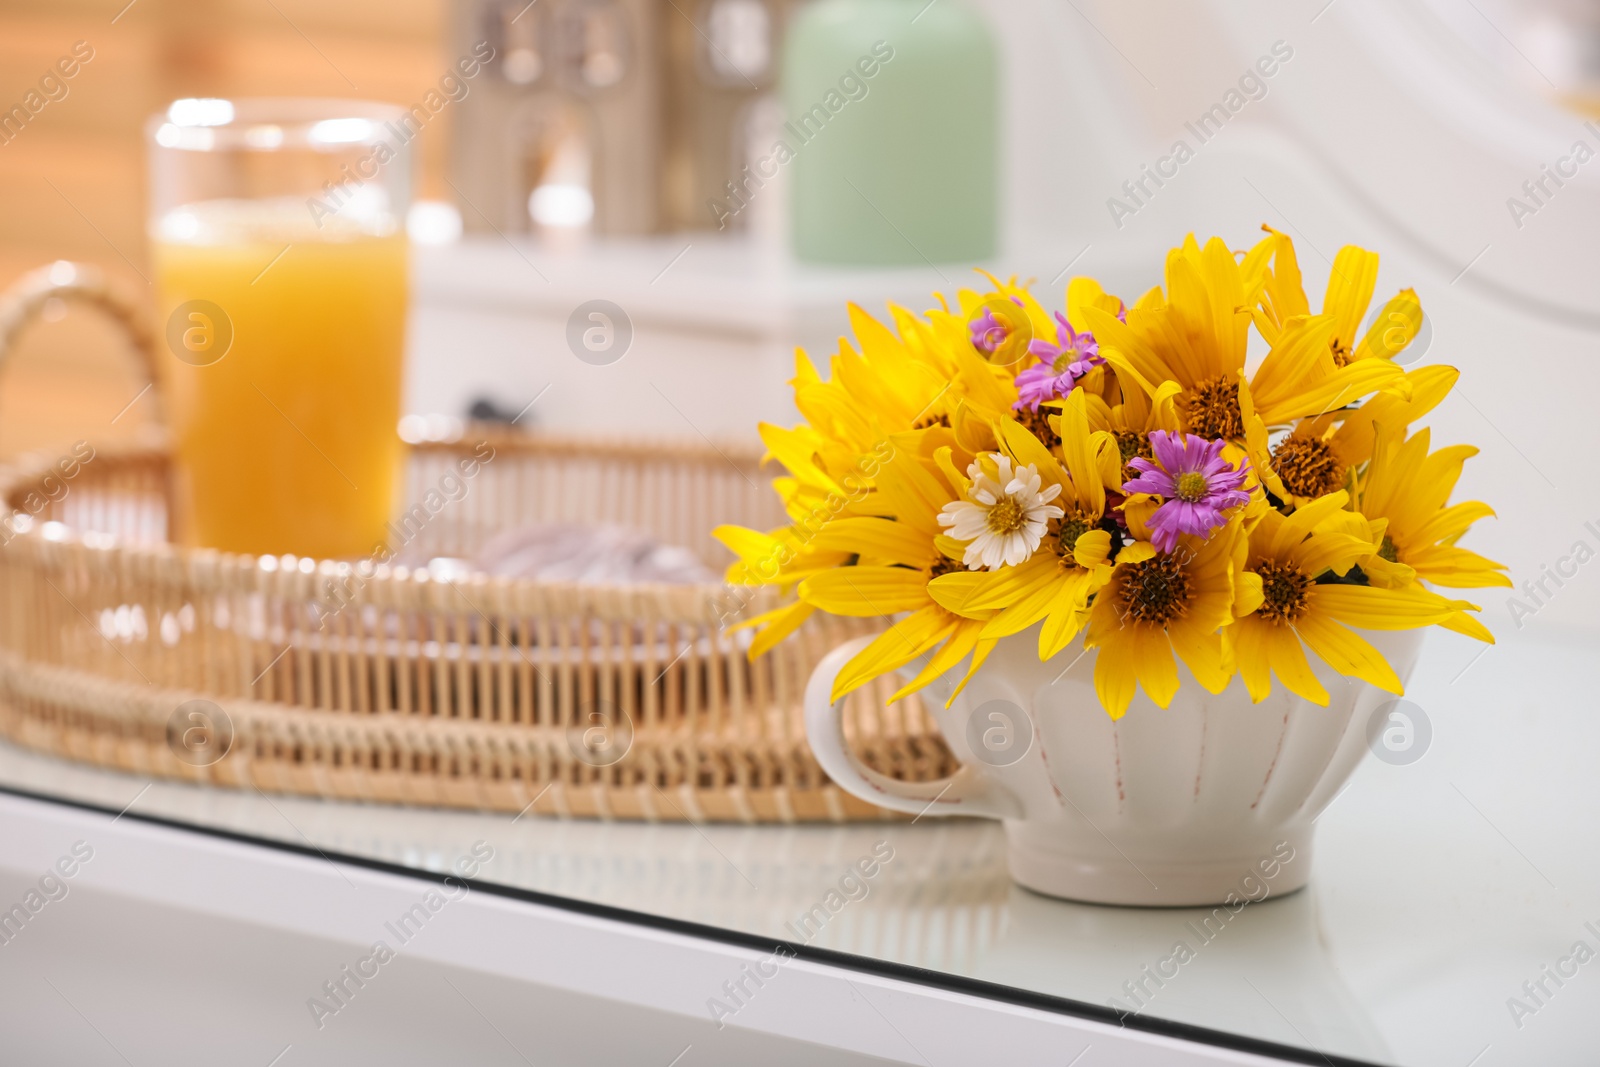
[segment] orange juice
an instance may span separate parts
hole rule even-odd
[[[403,458],[397,437],[407,296],[407,244],[403,233],[383,233],[332,217],[316,227],[302,199],[217,201],[180,207],[157,224],[153,250],[166,343],[159,359],[177,461],[177,540],[229,551],[333,558],[365,555],[384,542]]]

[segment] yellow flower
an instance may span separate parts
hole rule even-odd
[[[831,364],[832,378],[824,382],[804,352],[796,354],[795,401],[806,421],[793,429],[764,423],[759,428],[770,457],[780,461],[789,473],[772,481],[793,525],[766,533],[734,526],[720,527],[713,533],[739,557],[726,574],[729,583],[792,587],[812,574],[847,563],[851,553],[823,548],[817,533],[834,521],[873,514],[872,489],[885,457],[907,448],[924,453],[939,444],[957,444],[951,424],[965,425],[966,397],[971,385],[984,400],[1002,407],[1010,402],[997,380],[1006,373],[978,358],[963,335],[937,332],[900,309],[890,307],[903,335],[899,336],[853,304],[848,308],[859,352],[844,340]],[[759,656],[801,626],[816,608],[798,601],[737,624],[760,628],[749,655]]]
[[[1106,360],[1153,398],[1163,382],[1175,381],[1182,390],[1178,403],[1188,431],[1210,438],[1243,436],[1234,391],[1244,365],[1250,321],[1246,308],[1253,303],[1264,273],[1265,255],[1253,256],[1246,274],[1222,240],[1212,237],[1202,249],[1191,234],[1180,247],[1167,253],[1165,294],[1149,293],[1127,312],[1126,323],[1096,307],[1085,313]]]
[[[1424,318],[1415,291],[1405,288],[1389,300],[1364,335],[1359,326],[1371,305],[1379,264],[1379,255],[1352,245],[1343,247],[1336,255],[1323,301],[1322,314],[1332,317],[1334,328],[1328,342],[1334,363],[1342,368],[1356,361],[1373,358],[1392,360],[1415,339]],[[1273,249],[1272,264],[1261,293],[1257,327],[1270,345],[1295,318],[1311,315],[1291,238],[1265,225]]]
[[[1290,433],[1269,449],[1267,426],[1254,414],[1252,397],[1248,387],[1241,389],[1250,458],[1264,485],[1282,502],[1293,508],[1340,489],[1352,489],[1354,476],[1372,457],[1378,427],[1403,428],[1430,411],[1449,393],[1460,373],[1449,366],[1429,366],[1405,375],[1409,398],[1398,392],[1379,392],[1358,407],[1300,420]]]
[[[814,573],[799,584],[799,595],[804,605],[843,616],[874,617],[906,613],[845,666],[836,679],[832,696],[835,700],[878,677],[933,651],[921,672],[890,699],[897,700],[917,690],[971,656],[967,677],[978,669],[996,642],[980,639],[981,618],[964,618],[942,607],[930,590],[930,582],[958,588],[979,578],[962,564],[963,546],[942,534],[936,517],[943,506],[964,496],[966,486],[950,466],[948,450],[940,449],[940,466],[931,469],[919,458],[901,451],[885,466],[877,494],[896,518],[860,517],[836,519],[821,530],[815,539],[818,549],[856,554],[856,564]]]
[[[1417,586],[1396,590],[1341,583],[1318,584],[1317,578],[1327,575],[1344,576],[1373,549],[1370,540],[1353,534],[1347,494],[1341,491],[1315,500],[1286,517],[1268,509],[1250,532],[1245,574],[1240,576],[1237,618],[1225,632],[1234,662],[1254,702],[1270,694],[1272,673],[1293,693],[1326,707],[1330,697],[1310,668],[1301,642],[1340,674],[1356,677],[1395,694],[1404,692],[1398,677],[1375,647],[1347,627],[1375,630],[1402,630],[1443,623],[1474,605],[1446,599]]]
[[[1245,440],[1246,430],[1240,399],[1252,306],[1256,304],[1267,278],[1266,259],[1275,246],[1273,238],[1264,239],[1239,262],[1220,239],[1212,237],[1202,249],[1192,236],[1168,255],[1165,304],[1147,297],[1128,311],[1126,325],[1097,308],[1086,312],[1106,360],[1154,399],[1166,381],[1176,382],[1181,390],[1177,402],[1186,431],[1210,439]],[[1270,426],[1320,414],[1345,405],[1403,378],[1399,368],[1386,361],[1339,366],[1333,358],[1331,340],[1338,326],[1332,316],[1298,316],[1284,323],[1265,358],[1248,381],[1258,415]]]
[[[1383,534],[1374,551],[1359,562],[1373,586],[1395,589],[1419,587],[1423,581],[1447,588],[1511,587],[1505,566],[1455,544],[1478,519],[1495,515],[1493,509],[1483,502],[1469,501],[1446,506],[1467,460],[1479,451],[1473,446],[1450,446],[1429,454],[1430,432],[1425,427],[1407,440],[1402,430],[1380,434],[1372,462],[1357,483],[1354,505],[1367,519],[1384,522]],[[1492,634],[1477,620],[1459,612],[1441,625],[1448,629],[1492,643]]]
[[[791,382],[797,407],[806,421],[792,429],[763,423],[759,430],[770,457],[781,461],[789,476],[774,481],[792,518],[808,514],[824,501],[849,490],[843,479],[859,473],[860,459],[886,441],[907,445],[898,435],[922,431],[931,443],[914,445],[926,455],[939,444],[955,444],[950,428],[964,404],[998,417],[1016,399],[1007,370],[984,361],[973,348],[962,326],[921,321],[898,307],[890,307],[900,335],[852,303],[848,308],[857,348],[844,339],[830,364],[830,377],[824,381],[806,354],[797,351],[795,375]]]
[[[1362,562],[1374,584],[1403,584],[1410,576],[1382,564],[1397,564],[1409,569],[1417,579],[1448,588],[1475,588],[1513,585],[1502,565],[1455,544],[1477,519],[1495,515],[1489,505],[1475,500],[1446,506],[1466,460],[1479,452],[1474,446],[1449,446],[1429,454],[1430,431],[1425,427],[1408,439],[1400,432],[1381,434],[1371,463],[1358,484],[1354,505],[1368,519],[1387,519],[1386,537],[1376,553]]]
[[[1140,689],[1163,708],[1178,690],[1178,659],[1210,692],[1222,692],[1237,669],[1255,701],[1270,694],[1273,674],[1293,693],[1327,704],[1306,649],[1344,674],[1399,693],[1396,673],[1356,630],[1399,630],[1434,624],[1492,642],[1466,601],[1447,599],[1426,586],[1510,585],[1502,567],[1455,544],[1474,520],[1493,513],[1482,503],[1447,504],[1470,447],[1430,452],[1427,430],[1407,438],[1408,426],[1438,405],[1458,377],[1454,368],[1436,366],[1405,373],[1392,358],[1416,337],[1423,315],[1409,289],[1384,304],[1376,325],[1362,333],[1377,272],[1377,256],[1352,246],[1340,252],[1319,314],[1307,302],[1291,241],[1270,231],[1240,259],[1215,237],[1201,246],[1192,235],[1167,255],[1165,283],[1126,308],[1091,279],[1074,278],[1067,288],[1065,317],[1076,333],[1093,332],[1106,365],[1090,368],[1065,397],[1017,407],[1016,373],[1035,362],[1026,345],[1055,334],[1056,320],[1012,277],[919,316],[891,305],[889,326],[851,306],[854,341],[842,340],[826,381],[801,353],[793,382],[801,425],[761,427],[790,525],[767,533],[725,526],[715,533],[736,555],[729,582],[776,586],[799,599],[739,625],[758,627],[752,657],[795,631],[814,612],[898,619],[839,673],[834,698],[921,658],[918,675],[891,698],[898,700],[965,662],[968,680],[1000,639],[1038,625],[1040,659],[1058,656],[1078,635],[1096,655],[1095,688],[1107,713],[1120,718]],[[1148,521],[1162,500],[1124,492],[1130,458],[1147,452],[1155,429],[1225,440],[1228,461],[1248,465],[1249,500],[1207,539],[1183,536],[1170,554],[1151,545]],[[1244,363],[1252,325],[1270,349],[1248,375]]]
[[[934,348],[910,345],[856,305],[849,305],[851,324],[860,352],[843,339],[830,367],[831,377],[824,382],[804,352],[797,353],[795,378],[790,383],[805,424],[790,432],[763,424],[762,435],[770,450],[797,477],[819,457],[821,467],[837,476],[853,464],[857,456],[888,436],[937,421],[933,408],[959,400],[959,386],[951,380],[952,366],[928,361]]]
[[[1094,678],[1101,704],[1114,720],[1125,714],[1139,686],[1158,707],[1167,708],[1180,685],[1174,652],[1208,692],[1221,693],[1232,676],[1219,631],[1232,618],[1235,578],[1244,545],[1243,519],[1237,516],[1205,542],[1184,536],[1173,554],[1157,553],[1142,535],[1148,533],[1133,515],[1129,517],[1130,530],[1142,539],[1121,551],[1109,582],[1097,595],[1090,611],[1085,647],[1098,649]]]
[[[932,591],[944,606],[963,615],[990,617],[979,637],[993,640],[1017,633],[1043,620],[1039,641],[1040,660],[1050,660],[1071,642],[1085,622],[1088,599],[1110,580],[1114,523],[1107,527],[1105,486],[1120,472],[1120,459],[1111,435],[1089,432],[1085,410],[1087,397],[1075,390],[1067,399],[1059,420],[1062,463],[1019,423],[1008,419],[1001,428],[1004,446],[1017,463],[1033,465],[1046,485],[1059,487],[1064,516],[1053,522],[1040,550],[1026,563],[987,574],[969,588],[955,589],[937,582]]]

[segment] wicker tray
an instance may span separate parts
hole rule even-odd
[[[800,698],[812,665],[836,643],[876,625],[817,614],[796,637],[752,663],[731,623],[775,605],[770,590],[732,589],[721,584],[596,586],[466,576],[435,581],[426,570],[380,565],[367,574],[330,561],[233,555],[167,544],[169,457],[161,447],[32,461],[0,471],[0,492],[12,512],[0,541],[0,735],[34,749],[143,774],[282,793],[572,816],[760,822],[839,821],[887,816],[831,785],[806,746]],[[437,512],[406,549],[427,556],[468,557],[496,531],[542,522],[617,523],[691,549],[719,572],[730,557],[707,533],[722,521],[769,528],[783,521],[756,451],[700,444],[590,441],[488,430],[411,447],[405,481],[407,508],[485,439],[496,449],[464,499]],[[953,774],[956,764],[916,699],[886,708],[887,685],[862,689],[846,712],[847,734],[868,764],[893,777],[924,782]],[[0,300],[0,364],[23,325],[51,297],[89,301],[124,321],[148,369],[156,357],[135,308],[111,293],[91,269],[60,264],[27,277]],[[340,591],[339,610],[328,613],[330,583]]]

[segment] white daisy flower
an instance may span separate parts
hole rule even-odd
[[[1063,509],[1049,503],[1061,493],[1061,485],[1053,485],[1041,492],[1042,479],[1031,464],[1022,466],[1013,473],[1009,456],[992,453],[998,477],[990,477],[976,461],[967,470],[972,483],[965,500],[948,503],[942,508],[937,520],[953,539],[968,542],[963,558],[967,568],[996,570],[1003,565],[1016,566],[1028,560],[1040,544],[1050,519],[1064,516]]]

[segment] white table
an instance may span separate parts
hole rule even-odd
[[[1582,941],[1599,950],[1600,861],[1593,846],[1600,785],[1592,766],[1600,741],[1589,681],[1594,635],[1528,626],[1485,653],[1447,633],[1433,637],[1408,697],[1428,715],[1434,737],[1423,759],[1402,767],[1368,760],[1320,821],[1310,889],[1248,907],[1207,945],[1193,935],[1203,910],[1125,910],[1047,900],[1009,884],[997,826],[967,822],[793,828],[607,824],[407,809],[217,791],[143,780],[0,747],[0,785],[103,809],[0,796],[0,906],[8,907],[76,840],[90,841],[97,854],[0,954],[0,1046],[36,1050],[17,1062],[229,1062],[266,1064],[287,1044],[282,1062],[443,1062],[619,1063],[692,1064],[764,1062],[1080,1064],[1257,1062],[1267,1043],[1300,1050],[1299,1062],[1366,1061],[1420,1067],[1592,1064],[1599,1054],[1600,961],[1556,983],[1542,975]],[[353,965],[388,922],[437,886],[398,871],[437,878],[478,847],[482,890],[452,903],[319,1030],[305,1001],[344,964]],[[1181,938],[1198,951],[1125,1031],[1094,1018]],[[894,857],[818,931],[793,926],[857,861],[888,845]],[[720,988],[780,941],[800,943],[802,957],[737,1002]],[[1201,1027],[1230,1049],[1172,1040],[1198,1036]],[[713,1026],[713,997],[738,1010]],[[202,835],[149,819],[208,827]],[[1509,997],[1536,1009],[1513,1018]]]

